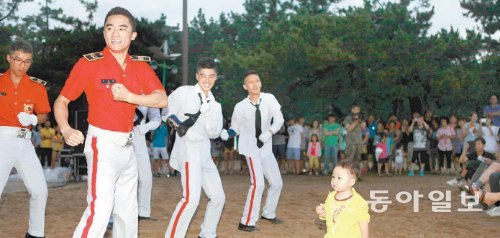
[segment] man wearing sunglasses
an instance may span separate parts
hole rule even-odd
[[[28,232],[25,237],[44,237],[45,212],[47,199],[47,186],[43,171],[31,141],[31,127],[46,122],[47,114],[51,111],[45,86],[46,82],[40,79],[28,76],[27,72],[33,62],[32,58],[33,50],[31,44],[23,40],[18,40],[10,46],[9,53],[6,58],[9,64],[9,69],[4,73],[0,75],[0,185],[0,195],[7,182],[11,169],[15,167],[31,196]]]

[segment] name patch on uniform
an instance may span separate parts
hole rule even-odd
[[[151,61],[151,57],[149,56],[145,56],[131,55],[132,60],[142,62],[149,62]]]
[[[114,79],[101,79],[101,84],[109,85],[117,83],[116,82],[116,80]]]
[[[83,55],[83,57],[87,59],[89,61],[94,61],[100,59],[102,59],[104,57],[102,53],[100,52],[95,52],[91,53]]]
[[[47,82],[41,79],[34,77],[30,76],[30,79],[34,82],[39,84],[43,86],[46,86]]]

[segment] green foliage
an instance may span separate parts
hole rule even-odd
[[[219,96],[224,103],[224,113],[231,114],[232,106],[243,97],[241,76],[246,69],[254,69],[259,71],[264,85],[263,90],[276,95],[288,116],[307,115],[311,117],[322,117],[331,112],[346,114],[352,103],[359,103],[365,111],[370,111],[384,118],[393,113],[403,116],[409,116],[411,112],[431,109],[442,115],[453,113],[464,115],[486,103],[486,98],[498,88],[498,71],[491,71],[490,67],[499,68],[489,60],[487,65],[480,55],[484,50],[485,39],[478,33],[469,30],[467,37],[460,37],[456,29],[444,30],[434,35],[428,34],[434,10],[427,1],[403,1],[396,3],[377,1],[365,1],[365,6],[340,9],[338,13],[330,12],[336,1],[245,1],[246,12],[239,14],[234,13],[222,15],[219,21],[212,20],[207,21],[201,11],[193,22],[206,24],[193,24],[191,42],[203,39],[203,53],[213,55],[220,59],[225,79],[219,83],[224,90]],[[418,6],[410,10],[412,2]],[[226,32],[222,36],[214,32]]]

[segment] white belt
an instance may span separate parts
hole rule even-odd
[[[87,134],[88,133],[90,135],[94,135],[103,139],[118,144],[123,146],[121,147],[128,147],[132,145],[133,139],[133,133],[131,132],[125,133],[127,132],[119,132],[111,131],[103,129],[90,125],[89,125]]]
[[[29,130],[31,129],[15,127],[4,126],[0,126],[0,137],[5,138],[19,138],[31,140],[31,138],[32,132]]]

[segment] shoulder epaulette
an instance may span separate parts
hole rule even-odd
[[[48,83],[47,82],[38,78],[30,76],[30,78],[32,81],[41,85],[44,86]]]
[[[101,53],[103,52],[95,52],[91,53],[83,55],[83,57],[84,57],[89,61],[93,61],[98,60],[104,58],[103,54]]]
[[[151,62],[151,57],[149,56],[145,56],[131,55],[132,60],[142,62]]]

